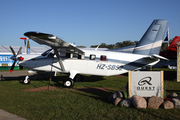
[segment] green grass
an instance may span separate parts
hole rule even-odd
[[[125,91],[125,86],[129,77],[126,75],[123,77],[111,76],[113,77],[107,77],[93,76],[83,75],[84,81],[75,83],[74,89],[67,89],[62,87],[62,81],[68,76],[64,75],[53,78],[51,82],[51,86],[60,86],[54,90],[50,90],[49,92],[45,91],[31,92],[23,91],[21,90],[40,87],[48,85],[48,80],[32,81],[30,85],[25,85],[21,83],[21,78],[17,78],[12,80],[4,81],[0,81],[0,109],[3,109],[9,112],[30,120],[38,120],[42,119],[46,120],[51,119],[55,120],[56,119],[65,119],[63,120],[71,119],[80,120],[93,119],[101,120],[112,119],[135,120],[133,119],[139,120],[143,120],[145,119],[150,120],[154,119],[159,120],[164,119],[171,120],[169,119],[175,120],[180,119],[180,110],[178,109],[165,110],[161,108],[156,110],[148,109],[136,109],[132,107],[130,108],[115,106],[108,102],[108,96],[112,94],[117,90],[121,91]],[[180,83],[174,82],[174,76],[176,71],[168,70],[165,74],[165,84],[167,92],[177,92],[180,96]],[[101,91],[94,92],[93,89],[88,91],[84,91],[80,88],[84,87],[95,87],[108,88],[107,92]],[[170,74],[172,79],[168,78]]]

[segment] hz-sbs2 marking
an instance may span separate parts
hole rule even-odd
[[[108,64],[110,65],[102,64],[98,64],[96,68],[96,69],[100,69],[105,70],[105,69],[110,70],[120,70],[124,67],[119,65],[114,65]]]

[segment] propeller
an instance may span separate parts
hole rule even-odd
[[[14,62],[10,69],[11,74],[13,70],[16,62],[18,60],[23,60],[25,58],[22,57],[16,58],[17,56],[18,55],[19,55],[22,49],[22,47],[20,47],[18,53],[17,51],[17,55],[16,54],[14,50],[11,46],[9,46],[11,50],[12,54],[13,52],[13,56],[10,58],[15,61]]]

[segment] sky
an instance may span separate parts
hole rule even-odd
[[[25,37],[23,33],[30,31],[34,31],[52,34],[60,38],[69,43],[74,43],[78,46],[84,46],[89,47],[92,45],[98,45],[102,43],[113,44],[127,40],[135,41],[139,41],[154,19],[161,19],[168,20],[169,32],[169,38],[171,39],[176,36],[180,36],[180,11],[179,7],[180,3],[180,0],[0,0],[0,45],[9,46],[24,46],[24,42],[19,37]],[[33,46],[40,46],[40,45],[31,40],[30,41],[30,45]]]

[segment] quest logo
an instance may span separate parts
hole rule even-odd
[[[142,86],[148,84],[148,85],[152,85],[150,82],[152,78],[150,77],[145,77],[141,79],[138,83],[138,85]]]
[[[152,78],[150,77],[146,77],[142,78],[140,81],[139,79],[137,90],[140,91],[154,91],[155,90],[155,86],[152,86],[151,82]]]

